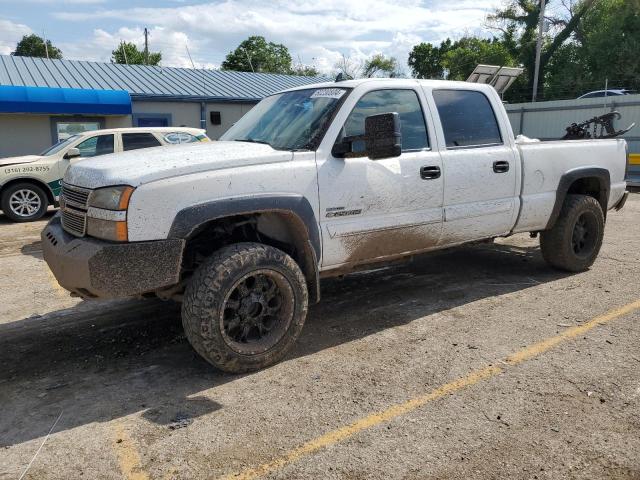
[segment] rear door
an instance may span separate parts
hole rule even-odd
[[[432,94],[437,113],[440,120],[441,149],[444,183],[444,220],[440,244],[452,244],[504,234],[512,229],[519,207],[517,189],[520,172],[519,158],[513,142],[513,136],[506,120],[497,115],[488,96],[483,91],[458,89],[433,89]]]
[[[346,119],[341,115],[335,120],[340,129],[337,136],[333,129],[327,134],[332,142],[328,149],[318,153],[318,178],[320,198],[320,219],[323,241],[323,268],[334,267],[344,264],[357,264],[427,249],[437,244],[441,228],[443,185],[439,153],[431,148],[431,122],[422,91],[412,81],[411,88],[385,88],[353,92],[341,111],[349,111]],[[402,134],[402,153],[399,157],[371,160],[364,153],[363,145],[353,144],[353,153],[346,158],[337,158],[330,154],[331,145],[345,136],[363,135],[366,116],[397,111],[400,117]]]

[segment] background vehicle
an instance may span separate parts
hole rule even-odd
[[[74,135],[54,145],[40,154],[0,159],[0,208],[8,218],[16,222],[33,221],[42,217],[49,206],[57,203],[60,190],[60,181],[69,165],[86,158],[125,151],[158,146],[205,141],[209,140],[204,131],[199,129],[180,127],[164,128],[124,128],[89,131]]]
[[[44,257],[61,285],[78,296],[93,298],[151,295],[182,300],[182,317],[187,339],[206,360],[224,371],[239,372],[258,369],[282,359],[301,332],[309,303],[320,301],[320,276],[336,276],[419,253],[474,241],[523,232],[540,233],[542,255],[551,266],[576,273],[592,266],[601,246],[607,210],[623,207],[625,198],[626,141],[619,139],[538,142],[514,137],[503,104],[493,87],[471,83],[391,79],[369,79],[322,84],[283,92],[263,99],[216,143],[109,156],[82,162],[69,169],[64,178],[61,214],[52,219],[42,234]],[[144,160],[145,169],[132,160]]]
[[[605,90],[601,90],[589,92],[577,98],[579,99],[588,98],[606,97],[613,96],[629,95],[637,92],[631,90],[625,89],[609,89]]]

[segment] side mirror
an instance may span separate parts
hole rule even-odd
[[[65,159],[69,159],[73,158],[80,157],[80,153],[79,149],[75,147],[71,147],[65,154],[64,157]]]
[[[373,160],[400,156],[402,152],[402,147],[400,121],[399,114],[395,112],[391,113],[386,113],[369,116],[365,118],[365,133],[364,137],[368,157]]]

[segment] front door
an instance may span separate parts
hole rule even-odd
[[[518,210],[517,180],[519,175],[519,162],[515,148],[507,142],[511,135],[501,127],[488,98],[483,92],[469,90],[433,89],[433,96],[444,135],[444,145],[441,153],[444,169],[444,220],[440,245],[459,243],[501,235],[509,232],[513,226]]]
[[[355,265],[427,249],[436,245],[439,239],[442,217],[443,180],[439,153],[431,150],[425,115],[426,105],[421,91],[408,88],[374,90],[363,94],[358,100],[346,120],[337,141],[344,136],[364,135],[364,123],[367,116],[383,113],[396,112],[400,115],[402,139],[402,154],[398,157],[376,160],[369,159],[364,152],[364,146],[354,142],[352,153],[345,158],[336,158],[330,155],[317,161],[320,199],[320,213],[323,242],[323,269],[337,268],[342,265]]]

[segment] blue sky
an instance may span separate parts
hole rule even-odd
[[[357,61],[377,52],[395,56],[404,64],[412,46],[422,41],[437,42],[447,37],[458,38],[467,33],[489,35],[483,24],[486,16],[500,0],[421,1],[417,0],[300,0],[230,0],[208,1],[178,0],[20,0],[0,0],[0,54],[8,54],[23,35],[28,33],[45,34],[54,44],[62,49],[65,59],[108,61],[112,51],[122,39],[142,45],[142,32],[145,26],[151,31],[150,44],[152,51],[162,51],[164,66],[191,66],[187,48],[197,67],[216,68],[224,59],[225,55],[247,36],[257,34],[287,46],[296,62],[315,66],[328,74],[343,54]]]

